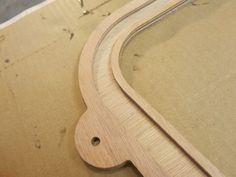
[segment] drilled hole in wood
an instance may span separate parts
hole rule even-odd
[[[100,143],[100,138],[96,137],[93,137],[91,141],[92,145],[95,146],[99,145]]]

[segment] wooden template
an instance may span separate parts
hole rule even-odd
[[[162,176],[224,176],[208,160],[189,143],[155,110],[140,96],[130,87],[123,77],[119,65],[119,57],[123,49],[130,39],[141,31],[188,2],[188,0],[135,0],[114,13],[110,16],[97,27],[88,40],[82,52],[79,67],[79,79],[81,91],[85,102],[87,106],[87,110],[80,119],[77,126],[75,136],[76,146],[83,160],[92,166],[104,169],[108,169],[120,167],[124,165],[128,162],[132,162],[137,169],[141,172],[143,176],[151,177]],[[141,133],[137,133],[138,128]]]

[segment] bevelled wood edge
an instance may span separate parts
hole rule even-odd
[[[115,119],[113,114],[104,106],[96,89],[93,77],[93,58],[100,43],[109,31],[118,23],[132,14],[152,3],[154,0],[137,0],[130,3],[114,13],[99,25],[89,38],[82,52],[79,67],[79,78],[80,86],[83,97],[88,109],[84,115],[80,119],[76,128],[75,138],[76,146],[83,160],[96,167],[107,169],[120,167],[130,161],[133,163],[144,176],[170,176],[153,158],[134,138],[130,137],[128,131],[122,127],[118,126],[119,122]],[[175,130],[170,124],[138,95],[127,83],[123,77],[119,67],[119,57],[124,45],[130,37],[141,30],[144,26],[148,26],[154,21],[158,20],[171,12],[188,1],[189,0],[173,0],[168,2],[165,6],[153,16],[146,18],[139,23],[127,29],[115,44],[111,56],[113,73],[117,82],[130,99],[142,109],[167,135],[177,143],[180,148],[184,150],[189,157],[197,163],[202,170],[209,176],[222,176],[219,171]],[[98,142],[99,146],[96,145]]]
[[[121,88],[143,111],[147,113],[150,117],[158,126],[162,128],[164,132],[170,136],[179,146],[181,148],[202,168],[211,176],[223,176],[217,168],[204,156],[190,143],[175,129],[167,120],[150,105],[130,86],[124,78],[120,67],[119,60],[123,50],[127,45],[131,39],[135,36],[141,31],[160,20],[165,16],[169,14],[179,8],[181,4],[176,4],[176,6],[169,9],[162,13],[157,12],[149,17],[144,19],[136,24],[131,26],[125,30],[116,42],[113,47],[111,54],[111,61],[113,73],[116,80],[119,84]],[[181,2],[182,4],[187,3],[185,1]]]

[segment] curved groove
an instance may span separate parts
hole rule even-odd
[[[106,155],[110,152],[111,159],[107,158],[102,164],[99,160],[92,159],[91,154],[101,156],[102,152],[90,152],[94,150],[90,146],[89,139],[94,134],[82,131],[87,128],[86,124],[92,124],[86,122],[96,118],[94,122],[98,122],[99,115],[101,117],[110,117],[112,116],[109,111],[103,105],[99,98],[99,95],[94,84],[92,67],[93,65],[93,59],[97,49],[105,36],[112,28],[114,26],[121,21],[133,13],[141,9],[154,1],[155,0],[149,0],[145,1],[141,0],[137,0],[130,3],[116,12],[102,23],[96,29],[92,34],[86,44],[82,52],[81,57],[79,68],[79,74],[80,88],[88,109],[81,119],[80,119],[76,129],[75,140],[77,148],[79,151],[82,158],[88,163],[96,167],[103,168],[111,168],[118,167],[124,164],[125,161],[129,161],[130,154],[127,154],[126,150],[121,151],[125,153],[125,157],[121,156],[112,158],[114,155],[110,149],[116,147],[111,142],[103,143],[105,151]],[[143,162],[139,161],[140,165],[149,163],[152,170],[143,169],[143,174],[147,174],[149,176],[166,176],[162,170],[153,160],[150,156],[143,151],[141,147],[138,146],[133,149],[139,149],[139,152],[143,153],[146,158],[145,158]],[[108,128],[106,130],[111,137],[118,132],[124,132],[125,130],[121,128],[117,128],[110,130],[111,125],[117,126],[116,120],[106,119],[102,124],[102,128],[100,124],[100,129]],[[121,135],[121,139],[130,139],[125,136]],[[130,143],[131,147],[138,143]],[[93,115],[90,110],[91,110],[97,114]],[[104,126],[106,122],[108,126]],[[97,129],[96,133],[100,131]],[[87,133],[90,135],[86,137]],[[116,145],[119,142],[115,142]],[[137,164],[134,165],[137,167]]]
[[[130,3],[116,12],[97,27],[90,37],[82,52],[79,68],[79,77],[81,92],[88,108],[86,112],[79,121],[76,130],[75,139],[77,148],[82,158],[88,163],[96,167],[105,168],[112,168],[124,165],[126,161],[131,161],[144,176],[221,176],[217,169],[209,162],[189,144],[185,141],[183,137],[169,124],[151,107],[127,84],[122,75],[119,66],[119,56],[123,48],[133,34],[163,17],[188,1],[189,0],[160,0],[156,1],[150,0],[145,1],[141,0],[137,0]],[[95,148],[90,143],[93,136],[101,138],[101,143]],[[134,124],[143,125],[137,129]],[[153,154],[145,149],[152,149]],[[154,145],[149,139],[155,140]],[[150,136],[147,141],[146,136]],[[130,24],[128,28],[126,24]],[[112,58],[111,62],[110,54]]]
[[[155,1],[156,0],[136,0],[138,1],[133,1],[122,8],[118,10],[111,16],[110,16],[101,23],[94,31],[90,36],[84,47],[80,57],[79,70],[79,77],[80,87],[82,94],[87,106],[91,105],[92,106],[93,105],[93,101],[91,99],[90,94],[94,98],[98,100],[99,100],[99,96],[96,90],[94,83],[92,67],[93,59],[97,49],[101,42],[104,38],[105,36],[114,26],[127,17],[131,14],[136,12],[151,3]],[[91,90],[89,97],[86,90],[91,89]],[[84,78],[86,78],[86,80],[84,83]]]
[[[194,147],[167,121],[165,120],[163,116],[159,113],[140,96],[128,83],[123,76],[120,66],[119,61],[121,55],[123,50],[128,44],[130,40],[134,37],[141,31],[158,21],[166,15],[172,12],[170,11],[175,10],[174,8],[169,11],[167,10],[164,14],[156,13],[145,19],[135,24],[128,29],[127,29],[121,34],[119,38],[114,45],[111,54],[111,60],[112,70],[115,78],[121,88],[143,111],[147,113],[154,122],[165,131],[165,133],[169,135],[188,155],[202,168],[211,176],[222,176],[218,169]]]

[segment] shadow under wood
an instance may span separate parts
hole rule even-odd
[[[114,174],[112,175],[117,174],[119,177],[119,174],[124,174],[121,172],[126,171],[128,171],[131,176],[138,177],[143,177],[141,173],[138,170],[132,163],[133,162],[127,162],[127,164],[119,168],[115,168],[107,170],[107,169],[105,170],[97,168],[94,167],[86,163],[85,163],[86,165],[89,169],[90,170],[96,173],[107,175],[110,176],[108,175]]]

